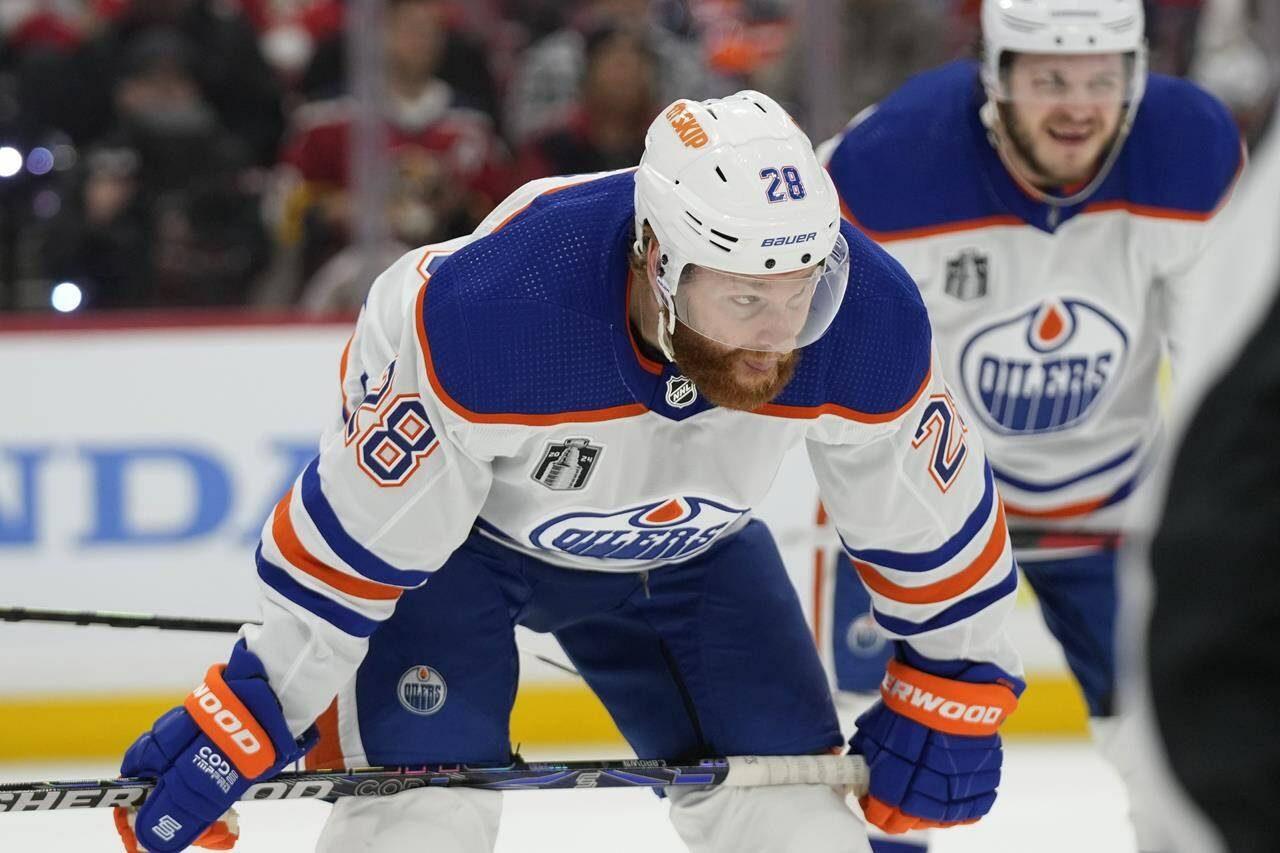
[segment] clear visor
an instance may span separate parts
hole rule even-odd
[[[815,267],[773,276],[746,276],[690,265],[684,269],[674,296],[676,319],[704,337],[731,348],[765,352],[786,353],[814,342],[828,329],[843,299],[849,275],[849,250],[843,236],[839,236],[826,259]]]
[[[1134,53],[1057,54],[1009,53],[1004,55],[995,95],[998,100],[1012,103],[1051,104],[1114,105],[1130,102],[1138,91],[1137,66]]]

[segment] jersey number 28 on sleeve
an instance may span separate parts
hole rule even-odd
[[[440,444],[418,394],[403,394],[392,397],[390,391],[395,371],[394,360],[376,385],[370,389],[361,405],[350,416],[346,429],[348,445],[355,441],[356,461],[361,470],[380,486],[391,487],[403,485]]]

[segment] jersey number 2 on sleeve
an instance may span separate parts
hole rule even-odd
[[[929,473],[939,489],[945,493],[957,478],[966,460],[968,451],[965,441],[965,435],[968,430],[949,392],[931,396],[918,424],[912,442],[912,448],[919,448],[932,436],[933,441],[930,452]]]

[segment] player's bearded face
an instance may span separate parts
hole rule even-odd
[[[1008,100],[1000,102],[1000,115],[1014,152],[1030,173],[1031,182],[1042,187],[1058,187],[1087,181],[1094,175],[1117,136],[1124,110],[1128,69],[1122,54],[1078,55],[1051,55],[1019,54],[1007,72]]]
[[[676,322],[672,340],[672,345],[678,368],[692,381],[707,400],[720,407],[751,411],[773,400],[785,387],[792,377],[801,355],[798,349],[784,354],[731,348],[702,336],[681,322]]]

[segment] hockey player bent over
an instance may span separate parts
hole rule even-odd
[[[409,253],[375,282],[344,363],[343,388],[348,414],[267,521],[257,556],[264,624],[245,627],[227,665],[212,667],[196,694],[211,693],[243,723],[257,751],[213,725],[197,696],[162,717],[125,755],[124,774],[160,777],[158,789],[126,828],[146,850],[173,851],[191,844],[247,787],[305,752],[320,717],[322,764],[508,763],[508,721],[518,681],[514,625],[554,634],[640,757],[823,753],[843,744],[825,677],[774,542],[750,509],[764,497],[788,448],[805,441],[829,507],[846,540],[857,548],[954,552],[927,572],[885,572],[883,610],[902,639],[892,671],[899,685],[865,720],[853,743],[872,766],[867,817],[884,825],[946,825],[977,820],[993,803],[1002,761],[997,727],[1021,693],[1020,666],[1001,629],[1018,580],[982,443],[962,427],[933,355],[928,319],[914,284],[895,261],[840,219],[835,191],[802,132],[770,98],[746,91],[721,101],[674,103],[653,122],[638,170],[540,180],[516,192],[469,237]],[[822,785],[672,791],[671,818],[692,851],[866,851],[865,828],[836,791]],[[336,803],[318,849],[481,851],[493,849],[502,799],[496,791],[433,789]],[[920,692],[994,710],[977,723],[952,720],[907,698]],[[234,768],[230,780],[203,772],[197,758]]]
[[[1208,242],[1212,222],[1243,164],[1236,127],[1222,104],[1187,82],[1147,73],[1140,0],[987,0],[982,7],[983,62],[956,62],[918,77],[865,113],[822,149],[848,219],[892,253],[919,284],[934,327],[942,367],[960,392],[971,434],[982,433],[1025,574],[1084,694],[1104,754],[1115,734],[1113,649],[1116,602],[1114,537],[1054,536],[1053,531],[1115,531],[1160,441],[1157,371],[1164,345],[1172,349],[1174,371],[1196,325],[1213,319],[1186,316],[1188,288],[1217,286],[1229,300],[1231,281],[1199,282],[1188,271]],[[886,571],[928,567],[928,561],[869,551],[846,540],[848,557],[838,572],[834,626],[838,680],[844,689],[862,689],[856,627],[869,608],[853,576],[856,571],[873,591]],[[1158,815],[1143,813],[1139,802],[1134,814],[1141,850],[1160,850]],[[877,603],[871,618],[891,632]]]

